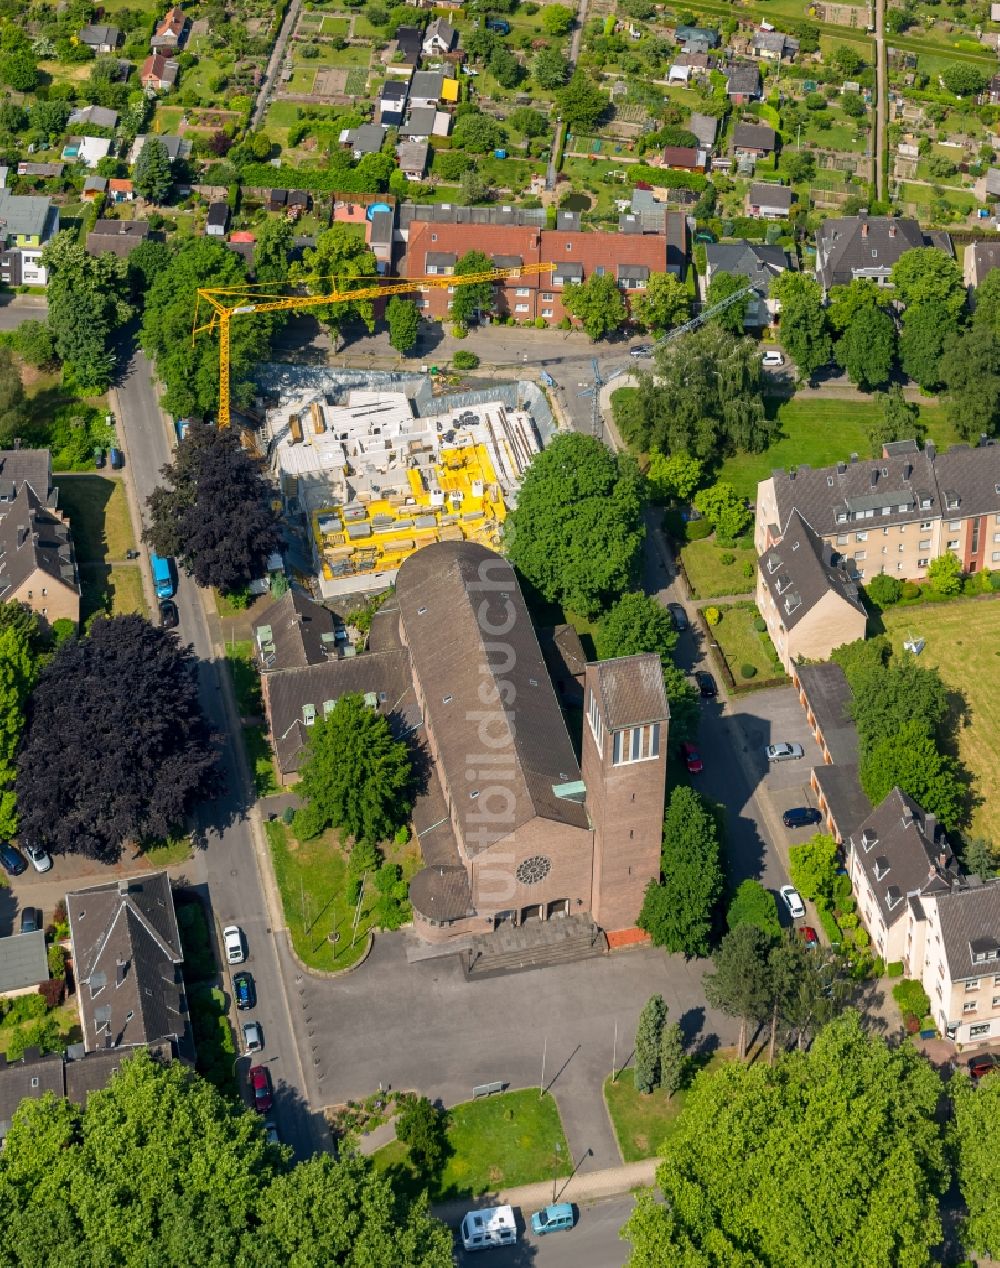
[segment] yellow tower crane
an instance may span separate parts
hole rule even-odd
[[[193,335],[219,330],[220,393],[217,425],[224,429],[231,424],[230,398],[230,322],[233,317],[260,313],[320,307],[332,303],[374,299],[385,296],[411,293],[430,288],[448,288],[520,277],[552,271],[555,263],[537,263],[489,270],[465,275],[446,274],[385,281],[363,286],[338,290],[323,295],[301,294],[292,296],[269,293],[252,286],[198,289]],[[199,325],[199,315],[202,301],[210,307],[213,316],[207,323]],[[246,448],[257,449],[252,433],[243,431],[240,436]]]

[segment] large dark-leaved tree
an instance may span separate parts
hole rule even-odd
[[[63,643],[41,673],[30,700],[26,733],[17,760],[16,789],[23,838],[45,844],[54,853],[79,853],[106,863],[118,860],[124,843],[163,838],[184,820],[196,801],[215,791],[217,778],[213,741],[198,702],[193,655],[173,637],[136,615],[96,619],[88,636]]]
[[[271,500],[273,495],[264,477],[259,462],[243,450],[235,430],[222,431],[209,425],[192,427],[178,446],[173,464],[161,470],[165,482],[148,499],[151,523],[146,536],[160,555],[178,557],[200,586],[214,586],[226,594],[245,588],[249,582],[265,574],[267,558],[281,547],[281,534]]]

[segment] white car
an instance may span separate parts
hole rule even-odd
[[[788,910],[790,915],[794,919],[798,919],[805,916],[805,908],[801,898],[796,889],[791,885],[784,885],[779,891],[780,895]]]
[[[242,1028],[245,1054],[252,1055],[262,1051],[264,1046],[263,1035],[259,1023],[251,1021],[243,1024]]]
[[[35,870],[40,873],[44,873],[51,869],[53,865],[51,856],[40,846],[25,844],[24,851]]]
[[[223,933],[224,945],[228,964],[238,964],[245,961],[245,953],[242,930],[236,925],[224,928]]]
[[[794,743],[780,742],[766,747],[765,752],[766,757],[769,762],[800,759],[804,756],[804,749],[800,744]]]
[[[762,365],[766,368],[781,368],[784,364],[784,359],[782,353],[776,349],[769,349],[764,352],[762,359]]]

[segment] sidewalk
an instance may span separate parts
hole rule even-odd
[[[651,1186],[654,1182],[658,1159],[654,1158],[603,1170],[586,1173],[568,1180],[564,1177],[482,1195],[478,1198],[434,1204],[431,1209],[436,1217],[453,1226],[458,1224],[468,1210],[487,1206],[508,1204],[520,1208],[526,1217],[556,1200],[579,1203],[627,1194],[634,1189]]]

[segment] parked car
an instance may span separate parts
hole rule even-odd
[[[487,29],[503,36],[509,35],[511,31],[510,23],[505,20],[493,18],[495,19],[488,19],[485,24]]]
[[[1000,1056],[992,1053],[983,1053],[968,1059],[968,1065],[969,1073],[973,1080],[978,1080],[995,1070],[1000,1064]]]
[[[233,979],[234,992],[237,1009],[242,1010],[249,1010],[256,1006],[257,999],[254,978],[249,972],[244,971],[235,975]]]
[[[253,1095],[253,1107],[259,1113],[267,1113],[273,1106],[273,1093],[270,1075],[268,1069],[264,1066],[258,1065],[250,1068],[248,1078],[249,1086]]]
[[[790,885],[780,887],[779,894],[793,920],[801,918],[806,915],[804,905],[800,896],[794,886]]]
[[[179,622],[179,614],[177,606],[172,600],[168,599],[160,600],[159,607],[162,628],[167,629],[173,629],[177,627]]]
[[[794,807],[785,811],[782,816],[784,825],[788,828],[800,828],[820,823],[822,819],[820,811],[811,807]]]
[[[4,842],[0,844],[0,865],[11,876],[21,875],[28,867],[27,861],[19,850],[9,843]]]
[[[643,344],[629,348],[630,356],[636,359],[644,358],[652,355],[654,349],[652,344]]]
[[[242,1030],[243,1034],[244,1050],[246,1054],[251,1055],[263,1051],[264,1045],[263,1034],[259,1022],[251,1021],[243,1024]]]
[[[776,349],[769,349],[764,352],[762,359],[762,365],[766,368],[781,368],[784,364],[784,358],[780,351]]]
[[[24,844],[24,850],[31,864],[37,872],[42,873],[46,872],[52,868],[52,859],[48,852],[39,846],[30,844]]]
[[[688,741],[681,744],[681,754],[688,772],[692,774],[697,774],[702,772],[704,768],[702,759],[696,747]]]
[[[237,925],[225,927],[223,933],[224,946],[228,963],[233,964],[243,963],[246,958],[242,931]]]
[[[96,469],[102,469],[105,464],[105,452],[103,447],[98,446],[94,448],[93,453],[94,465]]]
[[[531,1215],[531,1229],[537,1236],[572,1228],[574,1223],[574,1213],[572,1203],[555,1203]]]
[[[20,929],[21,934],[35,932],[42,928],[42,913],[40,909],[32,906],[26,906],[21,910]]]
[[[712,699],[716,697],[718,693],[716,684],[713,675],[707,671],[697,671],[694,676],[702,699]]]
[[[110,465],[113,470],[121,470],[124,465],[124,456],[121,450],[116,447],[110,447],[109,454]]]
[[[280,1144],[280,1138],[275,1122],[268,1120],[264,1125],[265,1132],[268,1143],[274,1145]]]
[[[804,755],[804,749],[800,744],[794,743],[780,742],[766,747],[765,752],[768,762],[774,762],[788,760],[801,759]]]
[[[680,632],[687,630],[690,623],[686,612],[683,606],[678,603],[671,603],[666,606],[671,615],[675,629]]]
[[[800,926],[796,932],[807,948],[814,949],[818,947],[819,941],[816,930],[810,926]]]

